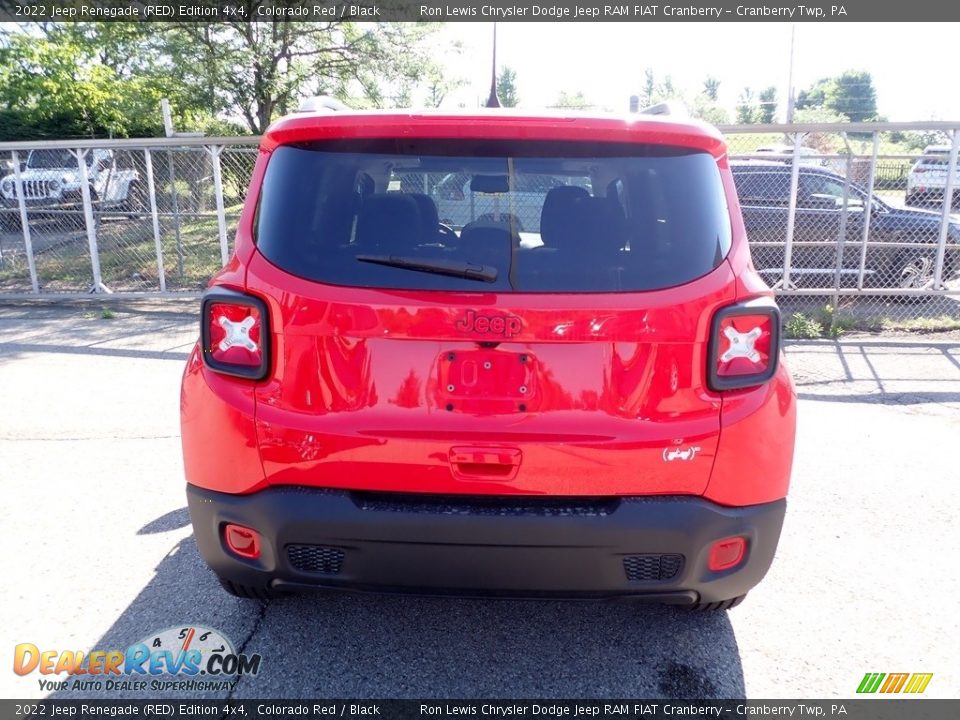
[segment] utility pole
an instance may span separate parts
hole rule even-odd
[[[486,108],[500,108],[501,104],[497,95],[497,73],[496,54],[497,34],[496,21],[493,24],[493,46],[492,73],[490,94],[486,103]]]
[[[793,123],[795,104],[795,94],[793,82],[795,34],[795,24],[791,24],[791,37],[790,44],[789,67],[787,98],[786,123]]]

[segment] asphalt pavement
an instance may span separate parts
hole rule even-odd
[[[623,603],[431,599],[354,594],[306,595],[261,603],[225,595],[197,554],[186,513],[178,432],[179,377],[197,328],[192,302],[117,307],[113,318],[103,318],[98,305],[61,307],[30,304],[0,306],[0,535],[7,568],[0,608],[0,697],[45,698],[37,672],[21,678],[10,671],[15,644],[27,642],[55,650],[117,649],[163,629],[199,624],[219,629],[246,653],[262,655],[261,673],[245,677],[219,697],[429,697],[438,698],[585,697],[760,698],[851,697],[865,672],[933,672],[926,696],[955,698],[960,690],[960,657],[957,652],[960,538],[955,519],[960,506],[960,340],[874,337],[787,344],[787,354],[800,394],[797,452],[786,526],[772,571],[741,606],[729,612],[697,614],[673,608]],[[96,696],[97,692],[61,691],[56,697]]]

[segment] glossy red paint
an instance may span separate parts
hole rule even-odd
[[[615,142],[669,144],[701,149],[721,158],[727,151],[721,135],[714,127],[698,122],[672,120],[665,116],[633,115],[620,118],[559,115],[554,116],[542,115],[533,116],[510,111],[455,115],[435,113],[399,113],[391,111],[351,114],[349,124],[336,114],[308,114],[287,116],[271,126],[262,138],[261,148],[269,152],[280,145],[328,139],[367,138],[449,138],[512,140],[566,140],[592,142]]]
[[[714,129],[659,119],[536,118],[494,115],[455,117],[424,115],[371,114],[352,117],[348,125],[335,116],[298,116],[282,120],[265,135],[237,232],[235,257],[211,285],[226,285],[263,299],[268,307],[272,364],[267,378],[258,382],[218,375],[203,367],[195,350],[184,375],[182,403],[185,464],[189,483],[221,492],[248,493],[273,484],[406,492],[553,495],[701,495],[723,505],[742,506],[783,498],[789,481],[795,421],[795,391],[783,365],[770,382],[745,390],[714,392],[706,387],[710,325],[716,310],[746,299],[772,295],[752,266],[723,142]],[[717,157],[731,214],[733,243],[726,261],[710,274],[679,287],[646,293],[556,295],[393,291],[325,285],[297,278],[269,263],[256,249],[252,233],[253,212],[270,151],[280,144],[335,137],[406,137],[548,138],[552,139],[680,144],[704,149]],[[474,393],[487,361],[497,378]],[[495,333],[496,348],[480,348]]]

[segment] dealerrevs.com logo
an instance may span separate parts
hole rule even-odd
[[[16,644],[14,655],[14,672],[22,677],[38,672],[41,691],[92,691],[105,692],[208,691],[232,690],[242,675],[254,676],[260,671],[261,658],[259,654],[247,655],[236,652],[231,641],[215,629],[196,625],[172,628],[151,634],[122,650],[93,650],[89,652],[70,650],[43,650],[31,643]]]

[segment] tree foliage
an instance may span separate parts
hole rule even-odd
[[[165,24],[110,22],[53,23],[10,25],[0,33],[0,131],[8,138],[23,137],[31,125],[56,137],[153,135],[161,133],[160,98],[170,99],[178,129],[234,128],[223,118],[239,118],[247,132],[261,133],[278,115],[294,110],[303,97],[328,93],[357,106],[407,106],[417,92],[438,103],[451,87],[438,66],[430,61],[426,43],[436,24],[400,23],[301,22],[279,20],[269,23],[232,22]]]
[[[708,76],[704,81],[704,85],[702,94],[710,101],[714,103],[718,101],[718,95],[720,82],[716,77]]]
[[[822,109],[841,116],[852,122],[870,121],[877,118],[877,97],[871,74],[865,71],[847,70],[838,76],[819,80],[809,88],[798,93],[796,104],[796,109]]]
[[[758,101],[750,87],[745,87],[738,99],[736,107],[736,122],[739,124],[753,124],[759,122],[759,116],[757,103]]]
[[[582,110],[591,108],[593,105],[585,96],[583,92],[579,90],[575,92],[561,91],[557,99],[554,104],[554,107],[569,109]]]
[[[777,91],[775,86],[769,86],[760,92],[758,96],[758,105],[756,114],[758,122],[764,124],[770,124],[774,122],[777,108]]]
[[[505,65],[497,79],[497,94],[502,106],[510,108],[515,107],[519,104],[519,98],[516,80],[516,74],[514,70]]]

